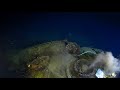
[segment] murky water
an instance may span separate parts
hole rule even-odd
[[[1,18],[1,22],[0,31],[1,29],[0,38],[0,77],[8,77],[14,75],[9,73],[11,72],[7,72],[7,59],[6,54],[11,51],[22,49],[36,44],[54,40],[60,40],[67,39],[71,41],[73,41],[77,43],[81,46],[86,46],[93,47],[113,52],[113,55],[118,56],[120,52],[120,40],[119,42],[120,34],[120,30],[119,32],[120,26],[119,27],[120,21],[120,13],[72,13],[34,13],[30,12],[32,13],[1,13],[0,18]]]

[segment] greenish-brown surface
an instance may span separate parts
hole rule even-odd
[[[11,62],[11,67],[15,68],[14,69],[19,71],[20,69],[24,68],[23,72],[24,71],[25,72],[24,77],[29,78],[79,78],[81,72],[84,73],[84,72],[87,73],[88,71],[89,64],[92,63],[95,58],[96,55],[94,54],[88,53],[81,55],[86,51],[87,51],[91,50],[86,48],[84,49],[75,43],[62,41],[51,41],[53,42],[49,42],[41,44],[40,44],[30,47],[26,48],[15,54],[10,58]],[[90,51],[94,53],[96,51]],[[79,51],[82,50],[82,52]],[[77,70],[74,69],[77,68]],[[77,63],[78,62],[80,63]]]

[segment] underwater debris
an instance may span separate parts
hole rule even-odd
[[[67,51],[72,54],[79,54],[80,52],[80,46],[75,43],[71,42],[69,42],[66,46]]]
[[[54,41],[36,45],[22,50],[18,53],[13,55],[13,59],[12,57],[11,60],[12,64],[11,64],[16,71],[21,71],[22,67],[23,68],[22,72],[24,72],[24,75],[21,76],[24,76],[26,78],[93,78],[106,77],[104,78],[112,77],[116,77],[116,73],[114,72],[110,73],[109,75],[103,72],[105,71],[101,69],[105,69],[104,68],[105,66],[104,62],[103,62],[92,67],[91,66],[95,61],[97,56],[104,51],[102,50],[93,48],[85,47],[80,47],[77,43],[73,42],[65,41],[60,40],[62,41]],[[101,70],[101,74],[98,73]],[[103,73],[106,75],[104,76],[103,77]]]
[[[98,69],[98,70],[95,75],[96,75],[97,78],[105,78],[105,76],[104,72],[100,69]]]
[[[113,73],[107,75],[104,73],[105,72],[100,69],[98,69],[98,70],[95,75],[96,75],[97,78],[113,78],[117,76],[115,75],[117,74]]]

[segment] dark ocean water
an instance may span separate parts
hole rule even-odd
[[[77,43],[81,46],[85,46],[97,48],[107,51],[111,51],[112,52],[114,56],[118,56],[120,53],[120,13],[96,13],[98,12],[90,13],[86,12],[82,13],[78,12],[77,13],[73,12],[69,12],[49,13],[41,13],[37,12],[25,13],[5,13],[1,12],[0,15],[0,58],[0,77],[4,77],[9,76],[9,72],[6,71],[7,67],[6,58],[6,53],[10,50],[26,48],[26,47],[37,44],[37,43],[41,43],[54,40],[59,40],[68,39],[69,41],[73,41]]]

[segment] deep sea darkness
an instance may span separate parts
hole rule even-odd
[[[22,49],[36,44],[54,40],[61,40],[68,39],[69,41],[73,41],[77,43],[81,46],[85,46],[97,48],[107,51],[111,51],[116,58],[120,53],[120,13],[111,13],[105,12],[107,13],[98,12],[94,13],[86,12],[60,12],[52,13],[43,12],[45,13],[39,12],[31,12],[27,13],[19,12],[14,13],[12,12],[1,12],[0,15],[0,77],[15,77],[12,73],[7,71],[6,53],[12,50],[17,49]]]

